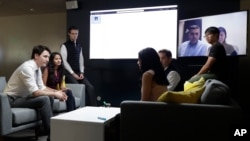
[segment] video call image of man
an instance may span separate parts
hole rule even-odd
[[[201,30],[199,26],[197,25],[190,25],[186,31],[188,34],[188,40],[182,43],[179,47],[178,56],[182,57],[185,56],[206,56],[207,54],[207,44],[200,40],[201,32]]]

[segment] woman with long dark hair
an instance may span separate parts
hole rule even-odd
[[[43,81],[46,86],[51,88],[65,92],[67,96],[67,100],[65,101],[67,106],[67,111],[70,111],[75,110],[75,100],[71,90],[67,88],[66,87],[65,83],[64,68],[63,62],[61,54],[57,52],[53,52],[50,56],[49,61],[46,68],[44,68],[43,73]]]
[[[232,45],[226,42],[227,34],[227,32],[225,28],[223,27],[218,27],[219,31],[220,31],[219,36],[219,41],[224,47],[226,51],[226,55],[230,56],[234,56],[238,54],[236,50],[236,49],[237,48]]]
[[[142,73],[142,78],[141,83],[142,81],[141,92],[141,100],[144,101],[157,101],[160,95],[167,91],[167,85],[169,85],[169,83],[165,76],[164,69],[161,64],[159,56],[157,52],[153,48],[149,47],[146,48],[141,50],[138,55],[138,60],[137,64],[138,64],[140,69]]]

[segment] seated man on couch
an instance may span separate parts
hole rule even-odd
[[[164,71],[166,75],[167,80],[169,81],[169,85],[167,87],[169,91],[177,91],[182,90],[182,86],[180,73],[178,72],[176,67],[174,65],[172,61],[173,61],[172,58],[172,54],[170,50],[166,49],[161,49],[163,50],[159,50],[158,52],[160,59],[161,62],[164,69]]]
[[[44,66],[48,63],[51,50],[47,47],[42,45],[38,45],[33,47],[32,56],[31,54],[31,59],[26,61],[17,68],[11,76],[4,90],[4,94],[7,94],[11,107],[31,108],[38,109],[44,128],[49,135],[47,140],[50,140],[50,119],[53,115],[52,113],[53,97],[57,98],[63,101],[67,100],[66,94],[62,91],[57,91],[53,89],[44,86],[42,79],[42,75],[41,72],[40,67]]]

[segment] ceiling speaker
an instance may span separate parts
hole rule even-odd
[[[78,2],[75,0],[71,1],[66,1],[66,9],[68,10],[73,9],[77,9],[78,7]]]

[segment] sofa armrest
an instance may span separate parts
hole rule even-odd
[[[0,93],[2,93],[3,92],[6,85],[6,77],[4,76],[0,76]]]
[[[12,126],[12,114],[11,109],[7,95],[0,93],[0,134],[1,136],[10,133]]]
[[[161,102],[137,101],[127,101],[129,100],[121,102],[120,127],[121,141],[151,140],[181,140],[184,136],[188,140],[214,140],[212,139],[227,140],[230,136],[230,129],[241,121],[242,116],[241,115],[242,113],[240,108],[236,106],[226,105],[190,104],[186,103],[176,104],[172,104]]]
[[[80,107],[84,107],[85,105],[85,85],[83,84],[66,84],[66,87],[72,90],[73,95],[76,97],[80,98],[81,102],[80,103]]]

